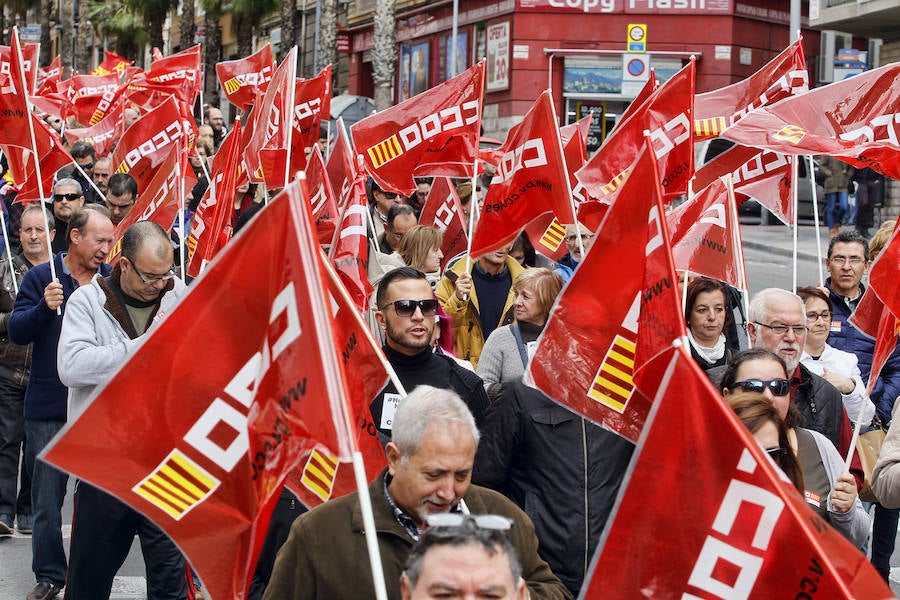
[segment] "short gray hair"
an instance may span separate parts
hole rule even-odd
[[[405,461],[419,450],[427,427],[431,422],[450,423],[458,423],[469,429],[477,447],[480,435],[471,412],[467,406],[454,391],[423,385],[417,387],[400,402],[393,419],[392,441],[399,451],[401,461]]]
[[[768,308],[775,304],[786,304],[790,302],[796,302],[801,313],[805,313],[805,306],[803,300],[797,295],[789,291],[779,288],[766,288],[754,295],[749,304],[748,313],[748,321],[753,322],[762,322],[764,323],[768,321]]]
[[[37,212],[41,213],[42,217],[46,214],[46,221],[51,231],[55,230],[55,218],[51,208],[42,208],[40,204],[36,203],[26,205],[22,212],[21,217],[22,219],[26,214],[37,211]]]
[[[60,186],[71,186],[76,188],[78,194],[83,194],[83,189],[80,182],[70,177],[66,177],[58,180],[54,186],[54,191]]]

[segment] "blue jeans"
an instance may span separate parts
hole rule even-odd
[[[40,421],[25,419],[26,447],[26,468],[30,468],[32,485],[33,530],[32,539],[32,568],[37,582],[48,582],[61,588],[65,583],[67,566],[62,537],[62,517],[61,512],[66,493],[68,475],[36,457],[64,425],[65,421]]]
[[[826,226],[830,229],[835,225],[840,225],[843,217],[848,212],[848,191],[836,192],[826,194]]]

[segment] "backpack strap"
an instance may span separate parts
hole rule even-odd
[[[510,326],[510,329],[516,341],[522,362],[524,367],[527,368],[528,362],[528,357],[527,353],[521,334],[520,330],[517,323],[513,322]]]

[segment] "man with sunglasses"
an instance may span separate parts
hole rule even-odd
[[[69,236],[64,234],[74,213],[85,204],[82,185],[75,178],[67,177],[58,180],[53,189],[52,204],[53,213],[60,235],[56,235],[53,240],[51,248],[54,255],[69,249]]]
[[[400,267],[389,272],[381,279],[376,295],[376,321],[385,335],[384,351],[406,392],[412,391],[416,386],[425,384],[444,389],[452,389],[462,398],[474,416],[477,423],[481,423],[489,405],[482,379],[446,355],[434,353],[431,342],[436,324],[436,316],[438,305],[425,274],[411,267]],[[389,439],[391,435],[393,417],[400,398],[392,383],[371,403],[370,410],[375,424],[381,433]]]
[[[66,557],[63,546],[61,508],[65,498],[68,475],[36,458],[40,452],[67,422],[67,389],[60,380],[57,368],[57,356],[62,320],[67,308],[69,297],[81,286],[88,285],[95,274],[108,275],[111,269],[104,261],[113,243],[114,231],[107,208],[88,204],[72,213],[67,231],[59,230],[57,238],[64,234],[70,239],[69,250],[55,255],[52,259],[57,277],[53,280],[49,262],[35,266],[25,274],[7,324],[10,341],[20,345],[32,344],[32,365],[26,392],[24,409],[26,442],[25,464],[32,476],[33,531],[32,536],[32,568],[37,583],[27,599],[38,600],[55,597],[66,581]]]
[[[399,598],[401,572],[414,544],[431,526],[430,517],[446,513],[504,517],[511,522],[508,533],[522,567],[522,575],[533,600],[572,597],[537,553],[538,541],[528,516],[501,494],[470,484],[479,434],[472,415],[454,392],[421,385],[404,398],[395,413],[394,439],[386,446],[387,467],[370,482],[369,491],[388,598]],[[279,554],[264,598],[271,600],[325,600],[375,597],[358,493],[352,493],[325,503],[296,519]]]
[[[166,232],[155,222],[140,221],[128,228],[122,237],[121,257],[109,276],[96,275],[90,282],[73,293],[67,306],[59,341],[58,364],[60,380],[69,387],[69,404],[74,415],[83,410],[96,388],[111,378],[155,322],[173,309],[185,286],[174,274],[173,249]],[[184,558],[166,534],[148,519],[113,497],[83,481],[78,481],[76,490],[66,595],[70,600],[108,598],[115,574],[126,558],[134,536],[138,535],[147,569],[148,597],[173,600],[188,597]]]

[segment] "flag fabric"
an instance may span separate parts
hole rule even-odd
[[[381,361],[387,361],[346,291],[337,274],[324,256],[322,263],[325,270],[334,323],[334,347],[348,351],[342,357],[344,369],[355,374],[347,380],[348,397],[351,401],[359,450],[362,454],[367,473],[378,473],[387,465],[376,425],[372,421],[369,411],[369,405],[387,383],[387,374]],[[319,446],[310,454],[309,458],[288,476],[286,483],[304,504],[310,509],[330,499],[339,497],[357,490],[352,465],[340,462],[338,458]]]
[[[111,152],[115,144],[122,137],[122,121],[125,105],[121,102],[116,102],[102,119],[93,126],[81,128],[69,128],[65,130],[66,139],[71,143],[78,141],[89,141],[93,146],[97,156],[105,156]]]
[[[266,89],[265,95],[255,106],[250,116],[245,134],[247,141],[243,150],[243,161],[251,182],[264,182],[269,189],[283,187],[288,179],[288,155],[290,148],[291,129],[286,126],[287,119],[291,118],[293,105],[292,101],[297,52],[296,48],[292,48],[275,72]]]
[[[545,90],[531,107],[521,122],[510,129],[507,139],[501,148],[503,156],[486,195],[483,208],[471,241],[471,257],[478,257],[511,243],[523,228],[535,219],[547,213],[553,213],[562,223],[572,223],[575,219],[570,198],[571,191],[552,98],[549,90]]]
[[[655,157],[648,145],[634,164],[634,171],[609,209],[589,250],[554,305],[533,357],[526,370],[525,381],[567,407],[633,441],[639,436],[654,393],[649,378],[647,390],[635,387],[635,375],[676,339],[686,336],[659,187]],[[599,290],[599,281],[616,282]]]
[[[336,125],[336,139],[326,164],[326,168],[333,190],[337,196],[339,209],[343,209],[349,199],[353,187],[353,183],[356,178],[357,164],[352,143],[344,126],[342,118],[338,118]]]
[[[115,73],[104,75],[76,75],[71,78],[68,90],[68,103],[65,109],[66,116],[74,116],[77,122],[85,126],[91,126],[96,124],[102,119],[113,104],[118,94],[120,88],[119,75]]]
[[[722,132],[721,136],[738,143],[792,155],[825,154],[837,157],[858,168],[868,167],[891,178],[900,178],[900,143],[897,136],[897,116],[900,111],[900,63],[892,63],[816,89],[801,95],[788,97],[775,104],[753,111]]]
[[[39,67],[38,70],[35,85],[38,95],[45,85],[53,85],[60,81],[62,72],[60,55],[57,55],[45,69]]]
[[[311,210],[317,233],[319,243],[329,245],[333,239],[339,215],[336,201],[332,187],[326,171],[324,161],[317,145],[314,145],[305,168],[308,186],[310,193]]]
[[[318,446],[346,460],[350,452],[343,369],[337,351],[354,353],[354,348],[336,348],[307,202],[295,184],[270,203],[225,250],[175,308],[135,350],[128,361],[95,396],[83,413],[68,426],[41,458],[110,493],[160,525],[185,554],[213,598],[243,598],[266,530],[268,519],[285,477]],[[176,340],[196,340],[213,359],[205,362],[203,370],[171,353]],[[158,385],[160,381],[179,381],[177,386]],[[234,314],[241,314],[240,327],[235,327]],[[127,426],[123,426],[122,415],[128,412]],[[182,344],[188,354],[195,350]]]
[[[27,94],[34,94],[36,89],[36,83],[39,69],[38,64],[39,44],[33,43],[25,43],[23,46],[17,38],[16,44],[21,48],[22,62],[25,84],[23,88]],[[0,46],[0,73],[10,74],[14,66],[15,54],[12,43],[10,46]],[[18,28],[14,26],[15,31],[18,32]]]
[[[719,89],[696,95],[694,102],[694,130],[695,142],[718,136],[728,125],[732,125],[748,113],[758,108],[769,105],[789,96],[801,94],[809,91],[809,81],[802,45],[802,39],[798,39],[755,73],[746,79]]]
[[[444,257],[441,262],[441,272],[445,267],[448,261],[466,250],[467,244],[466,223],[461,203],[455,188],[447,177],[439,177],[434,179],[430,192],[422,208],[418,223],[424,226],[434,226],[442,231],[442,243],[441,250]]]
[[[302,170],[306,160],[306,150],[316,145],[318,141],[321,121],[329,119],[332,93],[332,65],[327,65],[320,74],[310,79],[297,79],[295,83],[294,103],[292,123],[293,131],[291,140],[292,146],[291,157],[292,171]]]
[[[569,251],[565,243],[566,225],[562,223],[552,214],[546,214],[531,222],[525,229],[531,243],[536,251],[554,260],[559,260]],[[599,225],[599,221],[591,230],[595,231]]]
[[[196,134],[196,126],[192,118],[185,116],[174,96],[170,96],[156,108],[140,117],[122,136],[111,156],[111,164],[114,172],[129,173],[136,179],[140,190],[146,189],[148,183],[167,155],[170,148],[180,144],[190,149]]]
[[[331,245],[330,258],[340,278],[360,312],[366,312],[373,289],[368,279],[368,235],[367,222],[369,218],[364,176],[360,175],[355,180],[349,197],[342,209],[338,227]]]
[[[794,163],[797,158],[776,152],[738,145],[716,157],[697,171],[693,182],[696,189],[703,189],[718,178],[727,174],[731,175],[735,193],[739,198],[739,204],[748,199],[754,200],[765,207],[786,225],[793,225],[795,221],[793,194]]]
[[[245,58],[216,63],[216,73],[222,89],[231,103],[245,110],[254,102],[255,95],[264,93],[273,73],[273,60],[271,47],[268,43],[255,53]]]
[[[484,83],[485,62],[481,61],[465,72],[403,102],[359,121],[350,128],[354,142],[363,156],[367,170],[382,189],[392,190],[407,196],[416,191],[414,176],[440,176],[466,178],[474,177],[481,121],[481,107]]]
[[[119,77],[124,73],[127,67],[132,66],[134,62],[113,52],[104,50],[104,60],[94,69],[89,71],[89,75],[96,76],[101,76],[113,74]]]
[[[627,119],[619,123],[597,152],[577,173],[577,177],[589,195],[601,201],[611,190],[607,187],[627,175],[627,170],[643,147],[643,132],[649,129],[660,171],[659,176],[666,199],[671,199],[685,193],[689,179],[693,174],[693,129],[692,122],[695,70],[695,61],[691,60],[688,64],[661,86]]]
[[[863,555],[813,511],[768,456],[713,387],[683,345],[659,357],[665,359],[664,376],[645,429],[632,458],[630,478],[623,485],[585,583],[582,598],[630,599],[644,597],[662,600],[714,598],[762,600],[806,595],[831,599],[890,598],[894,596]],[[671,513],[646,510],[666,497],[678,505],[680,526],[672,527]]]
[[[210,184],[195,212],[188,239],[189,262],[187,268],[189,277],[198,277],[213,258],[225,245],[232,236],[231,219],[234,210],[233,203],[238,178],[242,175],[240,158],[242,137],[241,122],[238,118],[213,158],[210,175]]]
[[[30,116],[31,112],[28,107],[26,90],[28,82],[23,78],[24,68],[19,59],[20,51],[17,29],[14,29],[10,47],[0,47],[6,51],[0,57],[3,62],[0,66],[0,108],[4,117],[0,122],[0,144],[15,146],[25,149],[32,149],[31,139],[28,126],[22,127],[22,121]]]
[[[740,263],[742,255],[736,245],[740,243],[739,225],[735,218],[736,212],[732,197],[724,180],[719,179],[700,191],[690,200],[682,204],[666,215],[674,262],[676,269],[688,271],[725,282],[734,287],[746,290],[747,284],[743,276],[744,270]]]
[[[181,101],[192,105],[201,90],[202,80],[202,52],[200,44],[172,55],[153,61],[146,72],[133,77],[129,86],[134,92],[142,89],[146,94],[150,94],[154,91],[173,94]],[[142,106],[146,102],[137,102]]]

